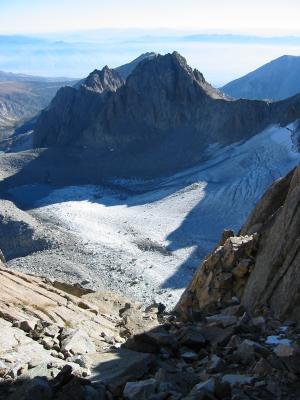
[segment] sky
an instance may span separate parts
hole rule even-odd
[[[148,50],[163,54],[176,50],[186,57],[189,64],[199,69],[213,85],[220,86],[251,71],[272,60],[285,54],[300,56],[300,0],[58,0],[0,0],[0,70],[36,75],[81,78],[96,68],[101,68],[105,65],[116,67],[132,60]],[[277,39],[270,41],[265,41],[272,36]],[[21,37],[10,37],[6,35],[21,35]],[[195,39],[189,35],[198,35]],[[230,38],[227,34],[235,35]],[[213,35],[207,37],[202,34]]]
[[[266,32],[279,33],[287,33],[300,32],[299,24],[300,6],[300,0],[148,0],[0,0],[0,33],[6,34],[25,33],[35,33],[106,28],[166,28],[177,29],[216,30],[237,31],[241,32],[250,31],[260,33]]]

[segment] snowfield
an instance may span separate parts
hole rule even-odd
[[[222,148],[216,145],[209,149],[210,159],[206,163],[170,177],[148,181],[111,179],[105,186],[75,186],[58,189],[43,197],[36,198],[32,205],[31,213],[45,222],[59,227],[77,238],[83,256],[76,266],[77,270],[73,281],[85,280],[88,286],[115,290],[148,304],[155,301],[171,306],[175,304],[203,257],[216,245],[223,229],[228,228],[238,231],[253,207],[268,186],[276,179],[284,175],[300,161],[300,156],[295,144],[297,122],[284,128],[273,126],[248,141]],[[11,194],[16,198],[20,198],[30,192],[31,198],[40,189],[36,186],[29,186],[13,189]],[[45,263],[39,262],[39,274],[53,276],[53,266],[49,260],[54,259],[52,254]],[[13,267],[28,271],[29,266],[24,264],[24,260],[13,260]],[[56,261],[56,267],[63,274],[64,267],[59,268]]]

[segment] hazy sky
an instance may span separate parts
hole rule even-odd
[[[300,0],[0,0],[0,33],[34,33],[113,27],[121,28],[130,27],[155,28],[160,27],[179,29],[214,30],[263,32],[282,33],[300,32],[299,16],[300,12]]]
[[[114,67],[130,61],[146,51],[153,51],[163,54],[176,50],[185,56],[190,64],[200,70],[210,82],[219,86],[252,70],[273,59],[285,54],[300,55],[300,0],[0,0],[0,34],[23,34],[40,38],[0,37],[0,70],[50,76],[84,77],[95,68],[102,68],[105,64]],[[213,38],[186,39],[189,34],[204,33],[221,33]],[[245,35],[226,38],[226,33],[250,34],[256,38],[249,39]],[[268,40],[264,36],[283,35],[282,39]],[[298,37],[292,38],[287,35],[294,35]],[[117,28],[109,31],[105,28]]]

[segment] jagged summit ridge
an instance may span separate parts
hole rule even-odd
[[[124,84],[124,80],[121,77],[116,71],[111,69],[106,65],[101,71],[95,70],[87,77],[83,84],[87,89],[91,89],[97,92],[102,93],[106,91],[110,91],[114,92],[120,88]]]
[[[65,88],[63,92],[59,92],[48,109],[43,112],[38,120],[34,135],[34,147],[47,147],[84,148],[99,154],[100,171],[109,170],[115,175],[153,176],[173,172],[196,164],[206,159],[206,151],[211,144],[226,145],[245,140],[262,131],[271,124],[282,124],[286,125],[300,117],[299,96],[280,103],[244,100],[232,100],[206,82],[202,74],[189,66],[184,58],[177,51],[170,54],[158,55],[142,60],[134,69],[125,82],[106,67],[100,72],[94,71],[87,80],[89,87],[82,85],[83,90]]]
[[[193,85],[202,90],[207,95],[213,98],[226,99],[226,96],[218,90],[212,87],[205,79],[202,73],[196,69],[192,69],[188,64],[185,58],[176,51],[163,55],[158,54],[154,57],[145,59],[139,63],[127,80],[127,84],[129,87],[140,83],[137,82],[149,79],[151,85],[156,79],[162,88],[166,86],[171,89],[173,87],[183,85],[184,81],[186,86],[182,86],[182,90],[186,90]],[[178,90],[177,92],[174,94],[178,94]]]
[[[117,71],[110,69],[107,65],[101,70],[96,69],[89,74],[87,78],[77,83],[74,88],[78,89],[81,87],[100,93],[108,91],[113,92],[117,91],[124,83],[123,78],[119,75]]]

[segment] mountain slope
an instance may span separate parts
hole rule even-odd
[[[47,83],[54,82],[54,83],[61,82],[69,82],[72,80],[71,79],[64,77],[46,77],[30,75],[19,73],[15,73],[3,71],[0,71],[0,82],[6,82],[10,81],[17,82],[49,82]]]
[[[290,97],[300,92],[300,57],[287,55],[278,58],[266,64],[254,71],[225,85],[221,90],[228,95],[235,98],[256,99],[266,99],[279,100]]]
[[[0,159],[0,172],[14,168],[11,177],[6,177],[1,188],[7,190],[9,197],[23,208],[30,209],[38,221],[51,222],[53,232],[60,232],[60,227],[66,233],[77,238],[75,247],[73,237],[67,247],[64,241],[58,250],[50,250],[10,261],[12,267],[24,272],[39,273],[49,277],[56,275],[62,280],[79,281],[87,279],[94,288],[107,287],[148,304],[153,298],[167,305],[172,305],[192,276],[195,268],[214,246],[223,230],[229,227],[238,232],[253,207],[267,187],[276,179],[284,175],[300,161],[298,146],[299,126],[297,122],[286,127],[272,126],[246,141],[223,147],[214,146],[209,149],[208,160],[194,167],[168,177],[151,179],[103,179],[103,175],[115,172],[113,164],[103,172],[99,167],[99,156],[92,161],[84,151],[80,160],[62,149],[56,148],[51,151],[5,154]]]
[[[123,85],[117,89],[113,88],[105,93],[105,100],[102,93],[85,89],[67,88],[60,90],[50,105],[40,116],[34,134],[34,147],[60,147],[70,149],[86,149],[99,155],[99,170],[109,169],[113,165],[111,173],[118,175],[139,175],[148,176],[177,171],[205,160],[205,150],[212,144],[227,145],[247,139],[274,123],[287,124],[294,121],[300,114],[300,96],[281,103],[243,100],[233,101],[207,83],[200,72],[189,67],[184,58],[175,52],[164,56],[158,56],[140,62]]]

